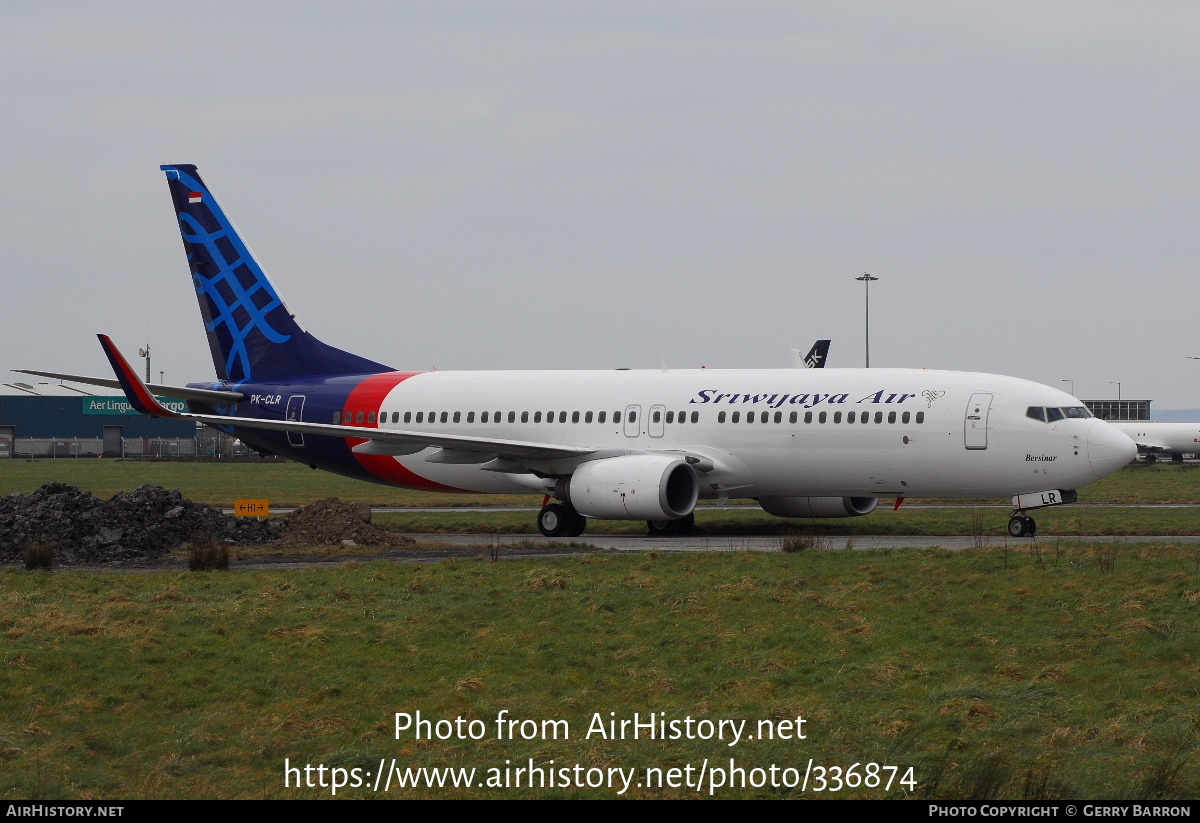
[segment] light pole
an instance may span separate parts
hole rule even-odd
[[[1071,386],[1071,395],[1075,397],[1074,382],[1076,382],[1072,379],[1062,379],[1061,382],[1069,382]]]
[[[870,282],[880,279],[865,272],[862,276],[855,278],[858,281],[864,282],[865,288],[865,328],[866,368],[869,368],[869,286]]]
[[[1114,384],[1118,386],[1118,401],[1122,400],[1121,399],[1121,381],[1109,381],[1109,384],[1112,385]]]

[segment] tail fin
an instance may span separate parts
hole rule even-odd
[[[806,355],[801,355],[799,350],[791,349],[792,364],[793,368],[823,368],[830,348],[831,340],[818,340]]]
[[[226,381],[268,380],[300,375],[387,372],[392,368],[327,345],[303,330],[295,321],[277,291],[199,175],[194,165],[161,165],[167,177],[205,326],[217,376]]]

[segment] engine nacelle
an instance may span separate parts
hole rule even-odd
[[[691,514],[699,498],[699,482],[692,467],[682,458],[660,455],[628,455],[585,462],[577,468],[566,485],[569,501],[580,515],[602,519],[631,520],[653,520],[678,519]]]
[[[869,497],[759,497],[758,501],[763,510],[773,515],[782,517],[825,518],[838,518],[864,516],[875,510],[879,498]]]

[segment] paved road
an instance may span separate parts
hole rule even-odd
[[[499,545],[520,544],[532,547],[544,542],[548,549],[557,545],[584,544],[607,550],[638,552],[655,550],[660,552],[675,551],[688,552],[751,551],[771,552],[780,550],[782,538],[778,536],[695,536],[663,538],[622,535],[587,535],[577,538],[548,538],[526,535],[477,535],[413,534],[414,538],[424,544],[441,544],[451,547],[487,545],[494,542]],[[975,538],[968,536],[831,536],[814,538],[813,548],[832,549],[934,548],[961,550],[978,546]],[[1200,536],[1087,536],[1047,535],[1034,538],[983,538],[983,545],[989,547],[1027,548],[1034,545],[1049,547],[1062,540],[1078,540],[1122,544],[1161,542],[1184,544],[1200,544]]]

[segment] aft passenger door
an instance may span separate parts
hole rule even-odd
[[[987,433],[989,412],[993,394],[989,393],[975,393],[971,397],[965,413],[964,430],[965,448],[969,450],[983,450],[987,448]]]
[[[303,418],[303,408],[306,396],[302,395],[294,395],[289,397],[287,406],[285,419],[289,422],[302,422]],[[304,447],[304,433],[289,431],[288,436],[289,445],[299,447]]]

